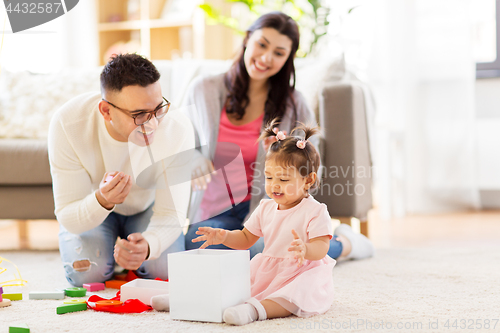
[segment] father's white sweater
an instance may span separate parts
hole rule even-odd
[[[49,154],[55,204],[55,214],[61,225],[70,232],[79,234],[99,226],[112,211],[129,216],[145,211],[154,201],[153,214],[149,226],[143,234],[150,246],[150,259],[155,259],[178,238],[185,223],[190,194],[189,159],[181,152],[189,151],[194,148],[194,135],[191,123],[182,113],[171,110],[163,119],[150,147],[138,147],[129,143],[116,141],[108,134],[103,118],[98,109],[98,104],[101,99],[100,93],[87,93],[74,98],[62,106],[54,115],[51,121],[48,140]],[[133,177],[134,182],[129,194],[124,202],[109,210],[102,207],[97,200],[95,193],[105,172],[121,171]],[[143,173],[144,167],[151,166],[151,155],[155,164]],[[177,185],[165,186],[166,179]],[[137,186],[137,174],[141,174]]]

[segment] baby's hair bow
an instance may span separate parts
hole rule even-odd
[[[284,140],[286,137],[286,135],[281,131],[280,131],[276,134],[277,140]]]
[[[305,140],[298,140],[296,144],[296,146],[300,149],[304,149],[306,146],[307,141]]]

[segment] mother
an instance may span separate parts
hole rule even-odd
[[[196,134],[197,146],[201,146],[201,155],[198,161],[193,184],[194,191],[189,214],[190,226],[186,235],[186,249],[194,249],[200,247],[199,243],[192,243],[192,239],[198,237],[195,233],[199,227],[206,226],[231,230],[243,229],[243,224],[265,195],[264,162],[267,149],[271,142],[267,141],[263,145],[256,143],[264,125],[276,117],[280,120],[280,130],[289,133],[300,122],[307,124],[315,124],[315,118],[302,96],[295,88],[295,75],[294,58],[299,45],[299,32],[296,22],[288,16],[280,12],[273,12],[262,16],[250,26],[243,41],[239,55],[227,73],[198,79],[189,88],[187,104],[195,106],[189,108],[188,115],[192,120]],[[341,231],[346,236],[338,235],[332,239],[329,254],[333,258],[351,253],[351,244],[358,243],[348,225],[342,225]],[[241,151],[244,167],[229,166],[217,171],[215,176],[211,177],[212,161],[228,161],[232,159],[231,143]],[[263,242],[262,238],[250,250],[251,257],[263,250]],[[309,140],[317,147],[319,137]],[[208,248],[227,248],[222,245],[212,246]],[[363,242],[369,241],[363,237]]]

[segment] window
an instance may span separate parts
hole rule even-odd
[[[56,71],[61,68],[63,62],[62,33],[62,19],[56,19],[28,30],[15,33],[11,33],[10,24],[4,6],[0,5],[0,38],[0,43],[2,43],[0,55],[0,64],[1,68],[13,72],[22,71],[26,70],[35,73],[47,73]]]
[[[476,61],[476,78],[483,78],[500,77],[500,59],[498,56],[500,53],[500,0],[481,0],[475,2],[473,16],[475,29],[474,34],[474,54]]]

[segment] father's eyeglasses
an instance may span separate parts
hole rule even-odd
[[[133,118],[136,126],[140,126],[145,124],[150,121],[153,115],[158,119],[163,118],[167,113],[170,107],[171,103],[164,97],[162,97],[165,103],[159,106],[154,110],[150,111],[146,111],[142,110],[131,111],[120,108],[103,98],[102,100],[106,102],[115,108],[125,113]]]

